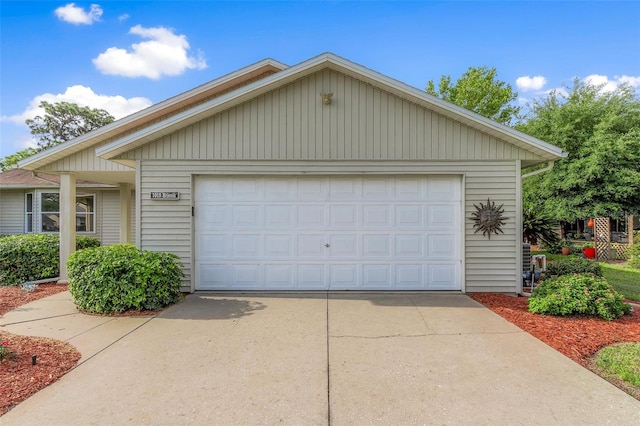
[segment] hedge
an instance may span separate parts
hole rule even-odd
[[[559,316],[579,314],[593,316],[598,316],[608,321],[618,318],[631,312],[631,305],[624,302],[623,296],[611,287],[605,278],[590,274],[575,274],[554,277],[544,280],[533,292],[528,301],[529,311],[533,313],[554,315]]]
[[[59,234],[23,234],[7,236],[0,238],[0,286],[17,286],[25,282],[57,277],[59,276]],[[79,250],[100,245],[100,241],[96,238],[83,236],[76,236],[76,248]]]
[[[69,278],[69,289],[78,308],[86,312],[103,314],[121,312],[129,310],[158,310],[176,301],[181,297],[180,283],[183,276],[182,265],[177,256],[171,253],[141,250],[130,244],[119,244],[110,246],[93,248],[76,252],[71,255],[67,263]]]

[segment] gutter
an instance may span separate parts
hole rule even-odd
[[[525,174],[521,176],[522,179],[536,175],[541,173],[546,172],[552,169],[554,165],[555,161],[556,160],[551,160],[547,165],[547,166],[541,169]]]

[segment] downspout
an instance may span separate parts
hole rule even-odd
[[[551,160],[546,167],[543,168],[523,175],[522,174],[521,179],[522,179],[536,175],[550,170],[554,167],[555,160]]]

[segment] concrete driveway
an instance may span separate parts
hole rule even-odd
[[[401,424],[595,424],[640,425],[640,403],[462,294],[417,293],[371,294],[336,293],[296,294],[193,294],[155,318],[108,318],[84,315],[76,312],[66,292],[25,306],[4,316],[0,322],[8,332],[55,337],[73,343],[83,354],[80,365],[57,382],[25,401],[0,419],[1,425],[82,425],[97,424],[212,425],[267,424],[322,425]]]

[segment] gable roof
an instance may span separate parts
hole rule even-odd
[[[181,111],[210,100],[250,83],[286,69],[287,65],[272,59],[265,59],[258,62],[218,78],[123,118],[78,137],[44,151],[19,162],[19,166],[28,170],[33,170],[80,151],[108,140],[138,129],[156,121],[165,119]]]
[[[331,53],[325,53],[290,67],[269,59],[245,68],[122,119],[21,162],[20,166],[29,169],[34,169],[90,146],[95,146],[113,137],[113,141],[96,149],[96,154],[104,159],[119,162],[118,156],[177,130],[321,70],[330,69],[363,81],[375,87],[498,138],[539,156],[542,162],[553,161],[567,156],[560,148],[431,95],[423,91]],[[219,88],[236,77],[246,83],[226,91]],[[269,75],[261,74],[262,78],[247,78],[250,73],[260,73],[264,66],[275,70]],[[205,90],[213,91],[216,95],[197,102],[191,101]],[[225,87],[234,86],[229,83]]]
[[[96,150],[96,154],[102,158],[118,161],[115,157],[130,150],[222,111],[318,71],[328,68],[360,80],[431,110],[513,144],[521,148],[534,153],[549,162],[566,156],[560,148],[493,121],[480,115],[430,95],[423,91],[357,64],[331,53],[324,53],[280,72],[252,83],[237,90],[206,102],[120,138]]]

